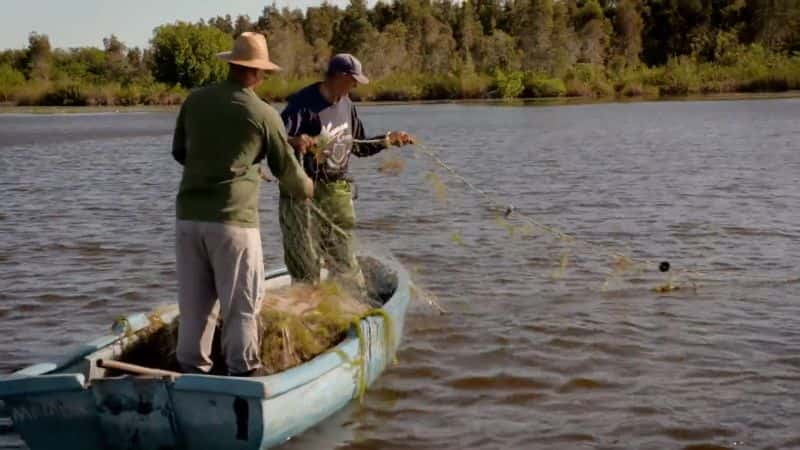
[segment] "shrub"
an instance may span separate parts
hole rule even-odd
[[[47,90],[41,101],[41,105],[54,106],[84,106],[88,104],[89,97],[85,88],[77,83],[66,83],[64,84],[57,84]]]
[[[399,74],[395,74],[372,82],[367,85],[360,86],[356,92],[356,95],[365,100],[380,101],[405,101],[422,99],[424,95],[424,80],[418,76]]]
[[[506,99],[512,99],[520,97],[524,90],[524,85],[523,80],[524,76],[522,72],[516,71],[512,71],[507,73],[500,70],[495,71],[494,84],[500,97]]]
[[[7,64],[0,65],[0,101],[9,101],[14,90],[25,83],[25,79],[24,75]]]
[[[458,99],[461,95],[461,81],[457,77],[449,75],[430,76],[423,80],[424,85],[423,90],[423,98],[430,100],[441,100]]]
[[[661,93],[665,95],[685,95],[698,92],[700,84],[696,70],[696,63],[691,59],[684,56],[679,58],[670,58],[664,70],[663,77],[659,83]]]
[[[9,99],[13,101],[20,106],[35,106],[43,104],[43,100],[49,88],[49,84],[42,82],[30,82],[14,90]]]
[[[278,102],[285,101],[290,95],[319,80],[315,78],[308,78],[290,79],[280,76],[273,76],[268,78],[256,89],[256,93],[261,97],[270,101]]]
[[[487,98],[491,87],[492,81],[491,77],[479,74],[472,74],[468,75],[461,75],[459,79],[460,83],[461,97],[465,99],[474,99]]]
[[[566,81],[566,96],[571,97],[590,97],[594,94],[591,88],[587,83],[574,79]]]
[[[644,86],[641,83],[632,82],[628,83],[625,83],[619,91],[620,95],[627,97],[636,97],[643,96],[645,92]]]
[[[134,85],[130,85],[117,88],[114,103],[118,105],[127,106],[135,106],[143,103],[143,97],[141,87]]]
[[[223,79],[227,72],[227,65],[216,57],[216,53],[231,49],[232,38],[215,27],[201,24],[194,24],[183,22],[177,22],[173,24],[162,25],[156,28],[151,42],[152,46],[152,64],[153,74],[158,81],[173,84],[180,84],[191,87],[200,86]]]
[[[525,80],[525,86],[524,95],[527,97],[560,97],[566,95],[567,91],[566,85],[562,80],[555,78],[542,78],[535,75],[529,75]]]

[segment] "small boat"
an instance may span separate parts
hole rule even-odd
[[[322,421],[354,400],[364,388],[374,382],[393,359],[403,331],[405,314],[410,300],[410,284],[407,272],[397,263],[375,258],[370,270],[364,270],[368,282],[375,286],[383,304],[378,314],[361,319],[337,346],[309,361],[282,372],[264,377],[244,378],[208,375],[179,374],[160,370],[142,370],[138,376],[120,375],[111,368],[119,369],[117,360],[139,331],[149,326],[148,315],[136,314],[116,323],[112,334],[82,345],[59,362],[35,364],[0,380],[0,395],[14,426],[31,450],[69,450],[266,449],[280,444]],[[283,269],[267,274],[267,290],[283,287],[291,283],[287,271]],[[178,316],[176,306],[161,313],[161,319],[168,323]]]

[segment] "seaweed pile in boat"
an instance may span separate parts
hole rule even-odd
[[[371,295],[355,294],[336,280],[325,280],[316,285],[297,284],[278,289],[266,291],[259,317],[261,340],[262,363],[270,373],[276,373],[301,364],[332,348],[343,340],[354,321],[363,316],[380,304],[379,298],[385,300],[390,295],[385,286],[370,286]],[[147,367],[179,371],[175,353],[176,349],[179,317],[170,323],[165,323],[157,312],[149,316],[150,326],[138,332],[117,360]],[[213,366],[212,374],[227,374],[227,369],[221,350],[221,322],[215,331],[212,353]]]
[[[300,284],[282,289],[267,292],[260,315],[260,325],[262,341],[262,363],[269,373],[276,373],[298,365],[309,360],[333,347],[343,340],[354,321],[372,309],[369,301],[347,291],[337,281],[324,281],[315,286]]]

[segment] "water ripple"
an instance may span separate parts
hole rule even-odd
[[[285,449],[540,448],[667,449],[800,448],[797,430],[800,337],[797,293],[800,240],[797,183],[800,101],[775,101],[612,104],[528,108],[476,105],[385,106],[360,109],[371,134],[387,129],[412,129],[473,182],[546,223],[636,256],[704,269],[706,285],[661,296],[652,290],[667,279],[658,273],[633,273],[613,282],[610,258],[581,251],[511,219],[512,230],[496,219],[502,211],[488,209],[442,173],[446,196],[437,198],[426,174],[438,169],[421,156],[403,150],[407,168],[398,177],[385,177],[377,170],[382,157],[355,160],[352,171],[360,186],[358,237],[363,247],[394,255],[415,273],[415,282],[436,294],[451,315],[437,316],[420,303],[412,306],[398,363],[370,389],[363,406],[353,405],[286,445]],[[181,173],[169,154],[173,113],[128,115],[0,116],[0,373],[60,355],[65,347],[103,334],[116,316],[175,301],[173,238],[174,195]],[[281,264],[276,186],[262,187],[261,216],[265,261],[271,267]],[[0,435],[0,448],[23,449],[14,435]],[[564,254],[568,255],[567,270],[559,271]]]

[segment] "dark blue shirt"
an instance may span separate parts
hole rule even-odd
[[[381,141],[373,143],[359,143],[352,140],[366,140],[364,128],[356,109],[349,97],[343,98],[335,104],[330,103],[320,92],[320,83],[315,83],[301,90],[289,97],[287,106],[281,113],[288,135],[294,137],[304,134],[314,137],[318,136],[324,127],[329,124],[333,127],[346,123],[347,127],[341,138],[331,143],[324,151],[326,156],[325,161],[319,163],[313,154],[297,155],[302,160],[305,171],[314,181],[335,181],[345,178],[351,154],[360,157],[372,156],[386,148],[382,136],[375,138]]]

